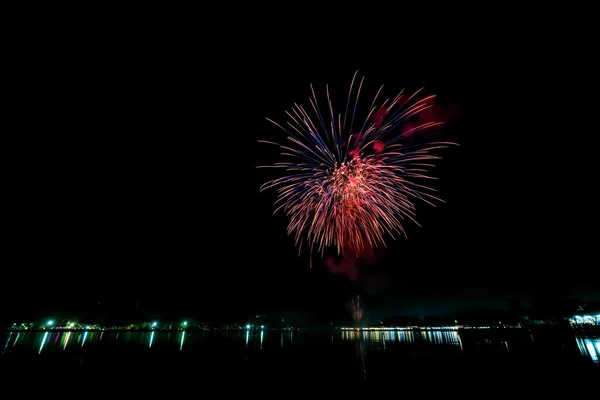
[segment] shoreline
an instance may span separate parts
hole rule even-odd
[[[414,327],[416,326],[405,327],[335,327],[331,329],[307,328],[200,328],[196,327],[180,328],[81,328],[40,328],[30,329],[8,328],[0,329],[0,332],[9,333],[13,332],[17,333],[72,332],[128,332],[135,333],[158,332],[242,332],[250,331],[257,332],[285,332],[300,331],[315,332],[319,331],[352,332],[380,332],[413,331],[453,331],[457,332],[480,331],[488,331],[493,332],[527,330],[565,330],[566,326],[549,326],[520,326],[500,327],[478,326],[462,326],[450,327],[446,326],[434,327]],[[600,335],[600,327],[594,326],[589,327],[571,327],[567,329],[577,334],[587,334]]]

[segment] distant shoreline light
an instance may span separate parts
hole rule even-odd
[[[464,328],[471,328],[484,329],[491,328],[488,326],[464,326],[454,325],[452,326],[415,326],[393,327],[377,326],[379,327],[341,327],[340,330],[355,331],[395,331],[418,330],[458,330]]]
[[[272,326],[264,325],[254,325],[249,323],[241,325],[227,325],[219,327],[207,325],[195,325],[185,320],[175,323],[163,323],[155,321],[138,324],[129,324],[122,326],[101,326],[97,324],[83,324],[75,322],[58,322],[53,319],[49,319],[40,324],[31,322],[15,323],[10,326],[0,327],[2,331],[101,331],[105,330],[116,331],[153,331],[212,330],[295,330],[299,327],[277,325]],[[438,326],[432,325],[386,326],[382,324],[377,326],[335,326],[331,323],[332,328],[345,331],[384,331],[407,330],[448,330],[471,329],[512,328],[521,328],[523,324],[519,323],[512,325],[499,323],[487,326],[460,324],[456,320],[454,325],[442,325]],[[575,315],[565,320],[574,328],[600,327],[600,314],[593,315]],[[536,325],[553,325],[551,321],[532,321],[525,323],[525,326]]]

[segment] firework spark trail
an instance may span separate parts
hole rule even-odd
[[[383,88],[379,88],[359,131],[355,132],[356,114],[364,79],[362,78],[354,95],[357,72],[352,79],[343,116],[334,114],[328,85],[326,89],[327,111],[323,113],[312,85],[310,102],[314,117],[303,106],[296,104],[286,114],[289,119],[286,126],[266,118],[287,134],[288,144],[263,141],[280,147],[282,156],[290,160],[263,167],[284,170],[284,175],[261,186],[260,190],[275,189],[278,193],[275,212],[283,209],[289,220],[287,232],[295,237],[296,244],[301,249],[303,243],[307,243],[311,250],[317,249],[322,254],[327,247],[336,247],[338,254],[348,251],[358,254],[367,247],[385,245],[386,234],[395,239],[396,234],[407,236],[402,223],[407,219],[417,224],[414,200],[420,200],[433,206],[442,200],[434,195],[435,190],[416,181],[436,179],[428,175],[428,169],[435,166],[431,163],[438,159],[432,152],[455,143],[441,142],[407,146],[401,142],[406,137],[441,124],[441,122],[426,122],[400,133],[398,128],[410,119],[432,106],[433,95],[415,101],[420,90],[407,97],[402,90],[395,98],[385,100],[376,105]]]
[[[356,324],[357,325],[358,325],[362,324],[363,318],[363,309],[360,302],[360,297],[358,294],[357,298],[353,299],[352,298],[351,304],[352,306],[353,318]]]

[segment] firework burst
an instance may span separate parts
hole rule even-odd
[[[417,92],[409,96],[401,92],[394,98],[377,102],[383,86],[379,88],[362,123],[356,116],[364,77],[358,82],[354,73],[343,114],[334,114],[328,86],[326,86],[326,113],[321,110],[314,89],[311,84],[310,112],[298,103],[285,113],[290,118],[285,126],[266,118],[287,134],[287,143],[262,142],[277,145],[287,160],[262,168],[274,168],[283,171],[283,176],[265,183],[260,190],[277,189],[276,211],[283,210],[289,219],[288,234],[293,235],[300,250],[304,242],[312,249],[323,253],[326,248],[335,247],[338,253],[351,252],[358,256],[365,247],[385,245],[386,236],[393,238],[398,234],[406,236],[403,224],[408,219],[417,224],[414,201],[419,200],[434,206],[442,200],[433,195],[435,190],[421,182],[432,178],[427,172],[437,158],[431,152],[454,143],[437,142],[420,145],[406,145],[406,137],[441,124],[441,122],[427,122],[399,131],[411,119],[431,107],[434,95],[416,100]]]

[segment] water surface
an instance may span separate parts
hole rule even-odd
[[[554,332],[533,333],[526,330],[506,330],[499,332],[487,330],[475,330],[467,332],[427,330],[407,331],[343,331],[329,332],[245,331],[207,332],[198,331],[148,332],[112,332],[108,331],[62,332],[9,332],[1,334],[2,353],[0,363],[1,368],[23,367],[97,369],[114,371],[161,370],[191,370],[206,376],[227,376],[266,377],[295,380],[309,378],[313,381],[323,380],[370,381],[397,379],[401,376],[432,376],[486,374],[541,374],[565,372],[582,373],[599,371],[600,339],[596,337],[583,337]]]

